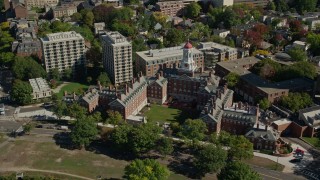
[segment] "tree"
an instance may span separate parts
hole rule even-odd
[[[166,47],[170,47],[179,45],[185,41],[185,33],[184,35],[183,31],[173,28],[171,29],[169,29],[167,35],[166,34],[164,43]]]
[[[94,35],[92,31],[88,25],[85,24],[81,26],[73,26],[71,29],[71,30],[76,32],[82,35],[86,41],[88,41],[92,42],[94,39]]]
[[[157,148],[156,148],[159,153],[165,157],[173,152],[174,148],[173,149],[173,144],[171,139],[164,137],[162,138],[160,138],[157,145]]]
[[[270,1],[269,2],[266,8],[269,10],[274,10],[272,11],[276,10],[276,6],[274,2]]]
[[[246,164],[239,161],[232,161],[234,162],[229,162],[221,171],[217,176],[219,180],[258,180],[262,179],[259,174],[252,170],[250,166]]]
[[[320,54],[320,50],[319,52],[320,46],[320,34],[318,34],[310,33],[309,35],[308,33],[307,39],[307,43],[311,44],[310,45],[310,47],[309,51],[313,53],[312,54],[315,56],[319,56]]]
[[[317,3],[318,0],[295,0],[293,4],[293,5],[297,11],[298,12],[301,14],[305,12],[311,12],[315,11],[315,10]]]
[[[199,16],[201,10],[201,6],[196,2],[193,2],[189,4],[186,7],[186,17],[190,18],[194,18]]]
[[[160,163],[153,159],[145,159],[143,160],[137,159],[125,167],[125,178],[129,180],[167,180],[170,174],[169,170],[164,166],[163,167]]]
[[[85,24],[90,27],[94,26],[93,25],[94,19],[94,15],[92,11],[87,11],[83,16],[82,14],[84,24]]]
[[[29,134],[32,128],[33,128],[31,124],[27,123],[29,124],[24,125],[23,127],[23,131],[28,134]]]
[[[218,139],[220,143],[221,144],[225,146],[230,146],[234,140],[234,136],[233,136],[229,133],[225,131],[221,131],[219,134]]]
[[[219,172],[219,170],[225,166],[227,158],[227,152],[224,150],[223,150],[221,146],[217,146],[210,144],[211,145],[206,145],[199,151],[194,155],[195,159],[194,164],[200,176],[204,176],[207,173]]]
[[[270,107],[270,103],[268,99],[266,98],[262,98],[264,99],[259,100],[259,107],[264,110],[266,110]]]
[[[107,74],[108,73],[103,72],[101,73],[100,74],[97,79],[97,81],[99,81],[102,86],[107,86],[111,84],[111,82]]]
[[[87,116],[86,115],[87,110],[83,107],[81,106],[77,103],[73,103],[72,105],[68,107],[68,109],[67,114],[71,117],[78,119],[82,119]]]
[[[228,151],[228,154],[229,158],[242,160],[243,159],[249,159],[253,157],[253,144],[245,137],[241,135],[242,136],[237,136],[235,139],[234,137],[231,143],[230,148]]]
[[[307,59],[307,54],[303,49],[296,47],[291,49],[288,52],[288,53],[293,60],[296,61],[306,61]]]
[[[77,13],[72,14],[71,17],[72,20],[78,22],[82,21],[82,14],[77,12]]]
[[[82,149],[82,148],[87,146],[95,139],[98,132],[96,125],[91,119],[90,119],[81,118],[76,120],[75,125],[71,133],[71,137],[72,143],[76,145]]]
[[[57,101],[53,107],[53,114],[56,115],[59,120],[61,120],[61,118],[67,114],[67,106],[65,102],[63,101],[59,101],[61,100]]]
[[[11,65],[11,64],[14,60],[15,55],[11,52],[2,52],[4,53],[0,53],[0,65]]]
[[[22,81],[20,80],[16,80],[13,85],[10,96],[11,96],[12,100],[19,104],[24,105],[25,105],[31,102],[32,100],[32,89],[31,85],[27,82]]]
[[[51,69],[50,73],[50,77],[55,80],[59,81],[60,79],[60,73],[58,68],[53,68],[55,69]]]
[[[289,93],[289,95],[287,96],[282,96],[280,100],[280,104],[284,107],[289,109],[290,110],[294,112],[296,112],[301,109],[305,108],[308,106],[312,105],[313,103],[312,99],[309,94],[305,93]]]
[[[118,111],[114,111],[110,110],[106,112],[108,113],[108,115],[107,122],[114,125],[118,125],[120,123],[124,121],[122,116]]]
[[[91,115],[88,116],[89,119],[90,117],[92,121],[97,122],[101,122],[103,120],[101,114],[101,112],[97,111],[95,112]]]
[[[22,80],[26,80],[26,81],[33,78],[37,78],[41,77],[46,78],[47,74],[46,72],[40,64],[38,64],[35,60],[30,57],[19,57],[17,56],[14,61],[12,69],[14,74],[16,78]]]
[[[129,142],[131,138],[129,135],[133,129],[133,126],[126,124],[122,124],[124,125],[117,126],[111,134],[110,136],[110,140],[113,144],[116,149],[121,152],[129,152],[128,148]]]
[[[205,134],[207,131],[207,127],[204,121],[200,119],[196,119],[192,120],[193,119],[187,119],[183,124],[181,127],[181,131],[177,134],[181,137],[183,137],[192,140],[196,140],[200,141],[204,139],[205,135]]]
[[[71,80],[72,76],[72,70],[73,69],[69,68],[65,70],[64,73],[64,78],[67,80]]]
[[[235,87],[238,83],[240,78],[241,77],[237,74],[233,72],[230,72],[225,78],[227,82],[228,87],[231,88]]]

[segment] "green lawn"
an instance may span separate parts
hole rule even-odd
[[[315,137],[312,138],[308,137],[302,137],[303,139],[304,140],[318,149],[320,149],[320,142],[319,138]]]
[[[164,123],[162,122],[182,122],[186,119],[191,118],[193,119],[198,117],[199,114],[198,113],[191,110],[189,111],[185,110],[181,110],[173,108],[163,106],[159,105],[151,105],[150,110],[148,110],[148,106],[144,111],[144,114],[147,118],[148,121]]]
[[[251,159],[247,160],[243,160],[243,162],[245,162],[247,164],[255,166],[263,167],[267,169],[279,171],[282,171],[284,169],[284,165],[278,163],[268,159],[260,157],[255,156]]]
[[[88,89],[88,85],[78,83],[74,82],[72,82],[62,87],[58,94],[58,97],[61,98],[62,98],[63,95],[66,90],[68,93],[72,93],[75,92],[77,94],[81,94],[87,90]]]

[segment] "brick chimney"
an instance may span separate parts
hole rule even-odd
[[[216,109],[211,109],[211,115],[214,116],[214,110]]]
[[[208,115],[208,107],[206,105],[204,109],[206,115],[207,113]]]
[[[163,77],[163,71],[160,71],[160,76]]]
[[[259,129],[259,121],[257,124],[257,129]]]
[[[224,93],[227,92],[228,86],[227,88],[227,83],[225,83],[223,89],[224,87]]]
[[[159,81],[160,78],[160,73],[157,73],[156,76]]]
[[[213,76],[212,75],[212,71],[209,72],[209,77]]]
[[[127,84],[125,84],[125,88],[124,91],[125,89],[125,93],[127,96],[129,92],[129,88]]]
[[[134,79],[132,79],[130,84],[130,88],[132,88],[133,90]]]
[[[97,81],[97,85],[100,91],[102,90],[102,86],[100,82],[101,81]]]

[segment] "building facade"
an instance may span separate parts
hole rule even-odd
[[[106,34],[101,36],[102,46],[103,52],[102,56],[103,60],[103,64],[106,71],[108,73],[111,80],[114,84],[119,84],[131,81],[133,77],[132,53],[132,46],[130,42],[128,42],[126,38],[118,32],[107,32]]]
[[[75,13],[77,12],[77,7],[73,5],[71,6],[56,6],[56,7],[52,9],[53,14],[53,18],[69,17]]]
[[[251,5],[255,6],[266,7],[270,1],[271,0],[234,0],[234,4],[242,4]]]
[[[163,73],[158,73],[156,77],[157,78],[149,78],[148,82],[149,82],[148,88],[147,89],[147,93],[148,101],[149,103],[164,104],[167,99],[167,89],[168,81],[167,79],[163,77]]]
[[[57,0],[26,0],[24,1],[27,7],[37,7],[42,8],[46,6],[47,5],[51,6],[55,6],[57,5],[59,1]]]
[[[183,57],[184,46],[178,46],[174,47],[145,51],[137,52],[136,55],[136,70],[139,71],[143,72],[147,77],[151,77],[156,75],[159,71],[173,70],[177,70],[181,65],[181,61]],[[192,49],[191,49],[194,62],[196,67],[202,71],[204,68],[204,57],[202,52],[197,49],[193,47]]]
[[[42,52],[46,70],[49,74],[53,69],[57,68],[61,74],[68,69],[72,69],[73,75],[75,77],[76,72],[80,70],[84,71],[83,70],[86,63],[85,53],[86,51],[84,38],[79,34],[73,31],[69,31],[71,32],[66,32],[49,34],[45,37],[41,39]]]
[[[161,2],[157,2],[155,6],[156,11],[162,12],[164,14],[168,16],[179,16],[183,14],[183,9],[185,6],[183,2],[184,1],[159,1]]]
[[[19,35],[19,39],[18,39],[12,43],[12,52],[16,54],[18,55],[16,56],[22,56],[22,57],[26,56],[30,56],[34,55],[38,57],[40,59],[42,59],[41,43],[40,42],[38,39],[33,39],[30,34],[26,33]]]
[[[50,88],[46,80],[42,78],[37,78],[33,79],[29,79],[29,82],[31,86],[33,91],[32,94],[33,99],[39,99],[49,97],[51,97],[52,93]]]

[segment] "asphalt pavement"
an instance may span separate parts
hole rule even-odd
[[[264,180],[302,180],[307,178],[304,178],[304,177],[289,173],[285,173],[277,171],[275,171],[260,167],[256,166],[252,166],[253,169],[261,175]]]

